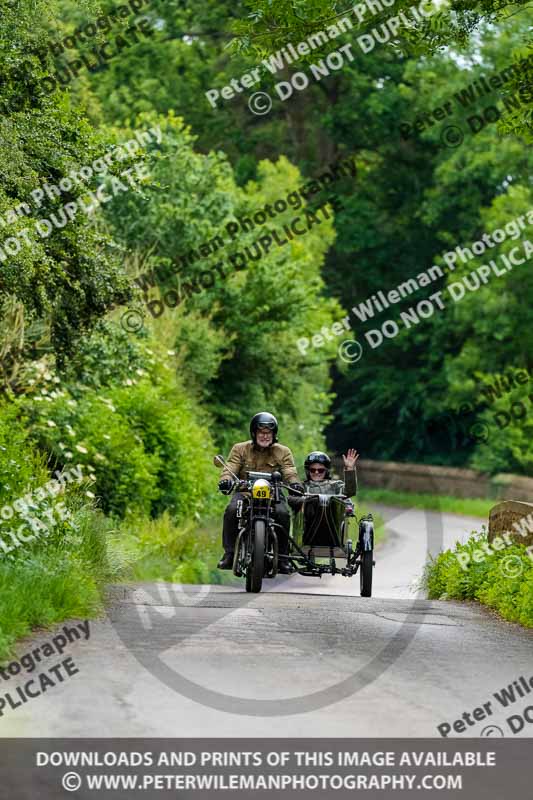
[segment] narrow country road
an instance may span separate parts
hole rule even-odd
[[[112,587],[109,617],[91,624],[91,639],[70,644],[63,657],[72,656],[79,673],[19,708],[7,711],[0,721],[1,736],[187,736],[389,737],[440,736],[437,727],[491,701],[491,713],[465,726],[464,736],[494,735],[494,725],[511,737],[506,718],[529,704],[527,696],[505,710],[492,695],[522,676],[533,676],[533,632],[499,620],[493,614],[475,605],[425,600],[416,587],[428,551],[433,553],[480,528],[481,520],[431,512],[380,507],[390,538],[376,553],[373,598],[359,598],[359,580],[335,576],[320,580],[295,576],[277,578],[259,595],[247,595],[242,588],[154,584]],[[21,646],[21,654],[52,637],[48,631]],[[531,736],[533,725],[526,725],[519,735]],[[9,690],[27,681],[27,674],[17,684],[13,678]]]

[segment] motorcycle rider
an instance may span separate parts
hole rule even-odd
[[[304,491],[297,473],[292,453],[288,447],[277,442],[278,424],[276,417],[268,412],[261,412],[254,415],[250,423],[250,440],[235,444],[231,450],[218,485],[219,491],[229,495],[236,485],[231,473],[244,480],[246,471],[272,472],[277,470],[281,473],[283,481],[299,492]],[[231,569],[233,564],[235,544],[238,531],[237,510],[237,503],[246,496],[236,491],[224,512],[223,533],[224,556],[217,565],[221,569]],[[288,539],[290,524],[290,516],[286,501],[283,497],[280,502],[273,505],[273,515],[282,528],[277,530],[279,554],[288,554]],[[291,570],[289,563],[281,559],[278,572],[289,574]]]

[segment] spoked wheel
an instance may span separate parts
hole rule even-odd
[[[360,558],[361,562],[360,567],[360,595],[363,597],[371,597],[372,593],[373,556],[373,551],[363,551]]]
[[[254,524],[254,528],[252,540],[252,557],[246,573],[246,591],[256,593],[261,591],[264,573],[265,553],[265,541],[266,535],[265,522],[262,520],[256,520]]]

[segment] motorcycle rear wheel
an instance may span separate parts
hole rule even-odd
[[[258,593],[261,591],[264,572],[265,554],[266,528],[264,520],[256,520],[254,524],[254,530],[252,540],[252,557],[251,562],[248,566],[246,574],[246,592]]]

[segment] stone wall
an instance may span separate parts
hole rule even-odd
[[[379,488],[422,493],[427,493],[465,498],[482,498],[498,500],[511,500],[533,501],[533,479],[505,473],[491,476],[469,469],[423,465],[412,463],[387,462],[359,459],[357,463],[358,480],[361,487]],[[342,476],[342,457],[334,457],[333,462],[335,471]]]
[[[524,545],[528,547],[533,545],[533,503],[521,502],[511,500],[499,503],[491,509],[489,517],[489,524],[488,541],[492,542],[494,538],[508,532],[512,541]],[[520,520],[525,520],[521,525]]]

